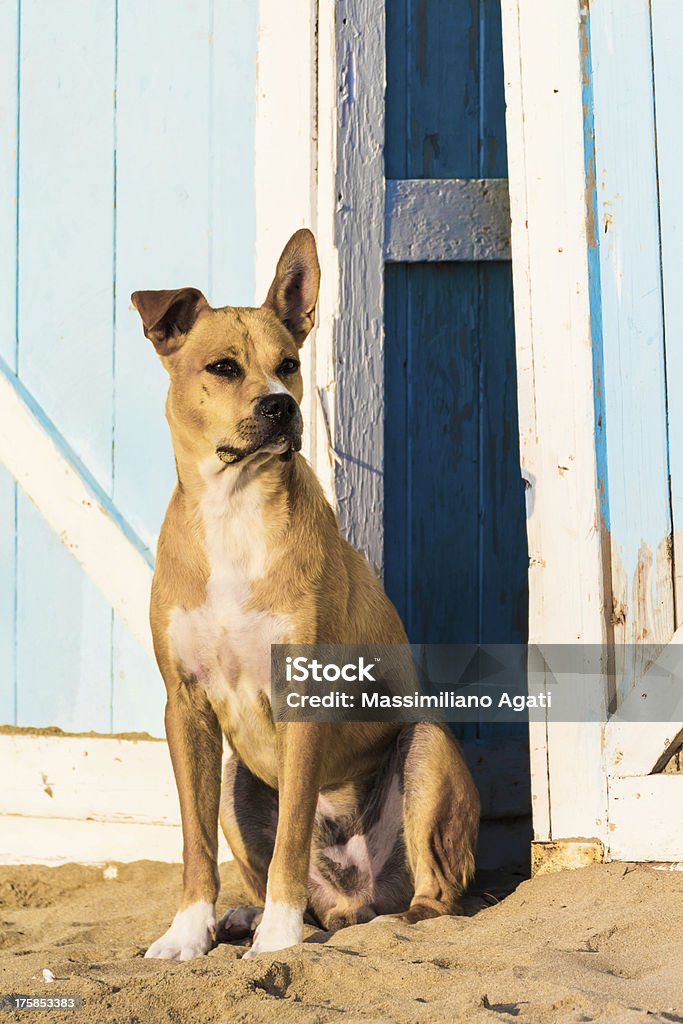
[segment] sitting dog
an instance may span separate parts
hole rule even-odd
[[[152,592],[151,620],[156,656],[167,690],[165,726],[179,794],[184,844],[183,899],[169,929],[148,949],[147,957],[185,960],[206,953],[215,942],[217,927],[227,939],[254,935],[245,958],[301,943],[305,911],[327,930],[389,914],[401,914],[406,921],[461,912],[460,897],[473,872],[479,817],[479,797],[458,745],[446,729],[436,724],[338,723],[274,723],[270,703],[271,643],[405,644],[407,639],[398,615],[364,558],[342,538],[335,516],[311,467],[300,454],[302,429],[299,349],[313,326],[320,272],[313,234],[300,229],[285,246],[267,297],[261,308],[211,307],[198,289],[134,292],[132,300],[171,380],[166,407],[179,478],[160,534]],[[216,926],[218,819],[255,905],[229,911]],[[221,775],[223,737],[232,752]]]

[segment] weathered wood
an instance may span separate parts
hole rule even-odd
[[[565,839],[556,841],[533,842],[531,846],[531,871],[532,877],[567,870],[573,870],[586,867],[595,863],[602,863],[604,859],[604,850],[601,842],[593,839]]]
[[[279,0],[263,0],[259,3],[255,137],[254,187],[256,200],[255,295],[249,302],[261,303],[267,294],[280,253],[291,234],[300,227],[308,227],[317,234],[316,172],[318,139],[316,130],[317,98],[316,94],[317,44],[314,5],[308,0],[294,0],[284,5]],[[316,328],[307,338],[301,352],[301,370],[304,383],[304,395],[301,407],[304,424],[303,453],[324,478],[329,478],[330,467],[326,449],[321,450],[319,432],[326,432],[320,420],[320,404],[317,391],[317,352],[320,333]],[[337,275],[337,266],[329,264],[327,250],[320,253],[323,288]],[[284,56],[296,50],[310,56],[293,63]],[[316,320],[320,321],[321,311],[319,302]],[[320,342],[324,347],[329,335]]]
[[[652,0],[650,5],[655,99],[657,173],[661,243],[661,261],[668,402],[668,450],[674,546],[676,626],[683,624],[683,404],[680,400],[680,383],[683,379],[683,346],[679,343],[683,332],[683,290],[680,284],[680,271],[683,264],[683,191],[680,186],[681,148],[680,115],[680,98],[683,93],[683,66],[677,41],[683,37],[683,6],[676,0]]]
[[[389,262],[455,261],[510,260],[510,223],[507,181],[502,179],[429,180],[407,179],[386,181],[385,234],[385,259]]]
[[[152,571],[143,549],[121,521],[116,520],[115,511],[93,482],[90,486],[77,472],[30,404],[30,398],[17,381],[0,371],[0,459],[21,486],[64,546],[69,551],[147,649],[151,651],[151,639],[148,622],[148,605]],[[35,567],[38,574],[48,571],[43,560]],[[37,632],[27,642],[34,644]],[[33,601],[38,591],[31,591]]]
[[[382,381],[384,373],[384,263],[383,259],[384,209],[384,107],[385,13],[383,0],[341,0],[336,6],[336,46],[338,135],[336,173],[336,244],[339,255],[339,294],[344,304],[334,334],[336,400],[333,444],[338,457],[335,473],[335,488],[341,527],[352,544],[364,553],[378,570],[382,566],[384,501],[382,478],[384,463],[384,410]]]
[[[506,92],[521,456],[527,487],[530,605],[529,638],[531,642],[603,643],[605,639],[605,603],[597,485],[596,438],[590,296],[589,251],[595,243],[586,214],[586,166],[584,161],[583,76],[576,0],[549,5],[542,0],[502,0]],[[602,726],[597,721],[532,725],[532,788],[536,839],[545,840],[582,836],[606,839],[607,795],[601,753]]]
[[[677,774],[657,774],[640,777],[612,778],[609,784],[610,807],[609,812],[609,851],[612,860],[662,861],[683,861],[683,817],[679,812],[683,779]]]
[[[595,278],[599,311],[595,324],[596,341],[602,345],[603,371],[599,385],[604,405],[607,472],[605,505],[611,542],[612,616],[615,643],[667,643],[674,630],[673,584],[661,268],[650,11],[649,0],[607,0],[591,6],[588,38],[592,67],[592,104],[595,140],[596,206],[599,265]],[[668,79],[661,87],[662,99],[670,89],[676,97],[675,83]],[[668,129],[678,134],[674,121]]]

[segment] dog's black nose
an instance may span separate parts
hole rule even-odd
[[[291,395],[283,393],[276,393],[267,395],[260,399],[257,406],[257,410],[259,414],[265,417],[283,425],[288,424],[295,416],[297,409],[297,404],[295,400]]]

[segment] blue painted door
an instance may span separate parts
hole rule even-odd
[[[0,371],[27,389],[77,472],[96,481],[152,561],[158,530],[174,481],[173,460],[164,416],[165,377],[128,301],[133,289],[196,285],[213,301],[253,302],[254,197],[253,184],[256,30],[256,6],[248,0],[179,0],[170,7],[161,0],[102,0],[95,4],[82,0],[1,0],[0,5]],[[163,686],[155,666],[7,472],[0,467],[0,722],[77,730],[162,732]]]
[[[524,643],[527,633],[527,552],[523,488],[519,460],[511,267],[508,261],[387,263],[385,278],[385,511],[385,583],[404,620],[413,643]],[[507,177],[500,0],[407,0],[387,5],[386,179],[462,179]]]

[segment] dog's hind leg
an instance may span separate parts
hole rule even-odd
[[[273,851],[278,818],[278,797],[276,792],[252,774],[236,756],[232,755],[225,763],[220,808],[220,822],[233,855],[254,905],[234,907],[228,910],[217,924],[218,939],[238,940],[252,934],[261,918],[265,901],[268,870]]]
[[[403,768],[403,819],[406,853],[414,884],[414,893],[408,910],[401,917],[410,922],[445,914],[461,914],[461,897],[474,872],[474,856],[478,834],[480,805],[477,791],[458,744],[445,728],[437,724],[421,723],[405,727],[398,740]]]

